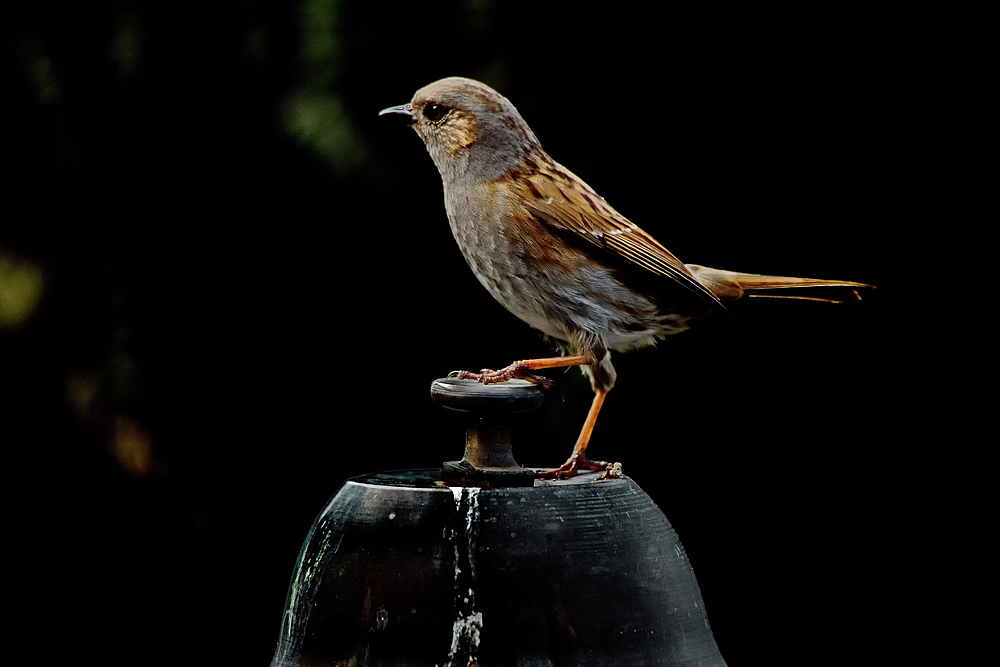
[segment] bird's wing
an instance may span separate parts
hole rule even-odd
[[[580,179],[554,162],[549,169],[539,168],[516,181],[524,185],[521,193],[523,204],[529,213],[542,223],[552,228],[566,231],[636,266],[671,280],[698,296],[716,305],[721,304],[717,296],[694,277],[684,264],[651,236],[617,212]]]

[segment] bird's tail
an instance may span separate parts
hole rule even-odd
[[[861,300],[859,290],[875,288],[871,285],[849,281],[764,275],[743,273],[710,268],[698,265],[688,264],[687,268],[697,279],[719,297],[723,302],[736,300],[744,297],[769,298],[783,298],[835,303],[851,300]],[[808,290],[813,288],[825,288],[831,297],[838,292],[842,295],[838,298],[831,298],[799,294],[796,290]]]

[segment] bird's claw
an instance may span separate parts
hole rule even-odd
[[[467,379],[471,379],[479,381],[483,373],[473,373],[468,371],[462,370],[456,370],[451,372],[447,376],[447,378],[452,379],[457,379],[462,380]]]
[[[498,371],[487,369],[483,369],[478,373],[461,370],[449,372],[448,378],[476,380],[479,384],[497,384],[505,382],[511,379],[523,379],[534,384],[538,384],[547,389],[554,387],[556,383],[548,378],[529,372],[529,368],[521,362],[516,362]]]
[[[613,465],[607,462],[601,461],[593,461],[581,454],[574,454],[560,467],[550,470],[541,470],[536,472],[536,477],[542,479],[562,480],[577,476],[581,470],[600,471],[604,471],[606,476],[615,476],[615,469]],[[620,474],[620,463],[618,469],[618,474]]]

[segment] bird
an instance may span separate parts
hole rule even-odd
[[[484,83],[464,77],[447,77],[418,89],[409,103],[382,109],[379,116],[403,116],[421,139],[442,178],[447,219],[460,251],[480,283],[506,309],[559,345],[560,356],[518,360],[501,370],[455,371],[448,376],[491,384],[520,378],[549,387],[553,382],[535,371],[578,365],[588,377],[595,396],[568,461],[556,468],[535,471],[543,479],[567,479],[583,471],[606,470],[609,462],[589,459],[586,452],[599,414],[617,378],[610,354],[654,345],[665,337],[679,333],[714,313],[728,313],[727,305],[748,296],[789,296],[821,301],[833,300],[786,292],[798,288],[846,288],[854,298],[869,285],[851,281],[772,276],[716,269],[682,262],[653,237],[618,212],[580,178],[550,157],[543,149],[534,132],[509,100]]]

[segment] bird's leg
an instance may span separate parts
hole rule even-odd
[[[592,357],[578,355],[524,360],[515,362],[505,368],[498,371],[485,369],[476,374],[466,371],[454,371],[447,377],[462,379],[472,379],[484,384],[502,383],[513,378],[524,379],[550,388],[554,383],[550,379],[536,375],[530,371],[545,369],[574,366],[588,366],[594,363]],[[538,472],[537,477],[547,479],[563,479],[575,476],[582,470],[607,470],[609,463],[601,461],[592,461],[586,457],[586,450],[598,416],[608,392],[607,388],[595,388],[595,395],[584,424],[570,457],[563,465],[556,469]]]
[[[505,368],[498,371],[485,369],[477,373],[465,371],[454,371],[448,374],[448,378],[467,379],[473,379],[482,384],[493,384],[505,382],[514,378],[523,379],[536,384],[540,384],[547,388],[553,387],[554,383],[549,379],[530,372],[537,370],[552,368],[586,365],[592,362],[586,357],[581,355],[532,359],[517,361]]]
[[[606,470],[610,463],[599,461],[593,461],[587,458],[585,453],[599,413],[608,392],[604,389],[595,389],[595,395],[583,427],[569,459],[561,467],[551,470],[537,472],[536,477],[550,479],[563,479],[576,476],[580,470]]]

